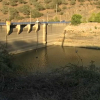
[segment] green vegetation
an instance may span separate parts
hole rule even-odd
[[[17,1],[21,4],[25,4],[28,3],[24,0],[19,0]]]
[[[2,14],[7,14],[8,12],[8,7],[6,6],[2,6],[4,7],[0,10],[4,13]]]
[[[90,22],[96,22],[100,23],[100,13],[95,14],[94,12],[88,20]]]
[[[35,3],[39,0],[29,0],[29,2],[31,5],[35,5],[33,4]]]
[[[40,18],[42,15],[45,19],[46,17],[46,13],[48,9],[48,18],[50,19],[55,16],[55,12],[57,7],[58,16],[61,15],[61,11],[63,13],[62,17],[63,19],[61,20],[70,20],[70,19],[73,13],[74,15],[75,11],[77,14],[82,14],[83,17],[86,17],[86,20],[89,15],[90,17],[90,14],[96,11],[96,13],[99,11],[100,7],[100,0],[94,0],[96,1],[92,0],[7,0],[9,1],[5,0],[0,0],[0,4],[1,2],[3,6],[1,6],[1,9],[0,9],[2,13],[2,15],[4,15],[4,20],[6,19],[4,14],[6,14],[8,13],[7,8],[13,8],[17,10],[19,14],[20,15],[24,17],[24,18],[28,18],[30,13],[30,10],[36,9],[38,12],[42,14],[41,16],[39,13]],[[76,10],[80,8],[78,7],[82,8],[80,7],[84,6],[84,8],[88,9],[88,8],[91,10],[89,11],[85,11],[83,8],[79,10]],[[96,16],[99,17],[94,20],[97,22],[98,22],[98,19],[100,17]],[[94,22],[92,21],[91,20],[92,18],[87,19],[91,22]],[[90,8],[89,8],[88,4],[89,6],[90,4]],[[66,12],[66,16],[65,18],[65,14]],[[71,9],[72,11],[70,14]],[[34,17],[32,18],[37,18],[35,17]],[[16,19],[21,19],[19,18],[18,18]],[[36,20],[34,19],[33,19],[31,20]],[[75,6],[75,10],[74,8]],[[95,8],[97,9],[94,9]],[[70,17],[67,17],[68,16]]]
[[[9,5],[9,2],[5,0],[2,1],[3,5]]]
[[[82,65],[75,65],[70,63],[63,67],[57,68],[50,71],[44,72],[38,71],[35,72],[31,75],[25,76],[25,70],[20,66],[13,64],[12,58],[13,60],[13,55],[9,54],[7,50],[6,49],[6,45],[1,45],[0,43],[0,96],[1,94],[0,98],[1,100],[5,99],[5,100],[9,99],[10,100],[69,100],[99,100],[100,98],[100,68],[97,68],[94,63],[94,61],[91,61],[89,66],[86,67]],[[82,60],[81,61],[82,63]],[[21,74],[18,74],[19,73]]]
[[[95,67],[94,63],[91,61],[90,65],[87,67],[80,66],[72,64],[69,64],[64,67],[59,68],[51,71],[42,73],[43,72],[37,72],[31,75],[31,76],[16,78],[8,78],[8,80],[6,80],[4,87],[2,90],[0,88],[1,93],[3,94],[5,98],[9,98],[11,100],[29,100],[27,99],[34,100],[71,100],[99,100],[100,98],[100,69]]]
[[[39,3],[34,3],[35,8],[40,11],[43,10],[45,10],[45,8]]]
[[[59,22],[60,20],[59,21],[58,17],[53,18],[55,19],[50,19],[49,22]]]
[[[31,8],[30,7],[29,5],[25,5],[21,6],[19,9],[18,7],[18,11],[24,14],[25,15],[29,15],[30,13]]]
[[[31,11],[31,14],[32,18],[37,18],[42,16],[44,15],[37,10],[35,9]]]
[[[75,5],[76,3],[76,1],[75,0],[71,0],[70,3],[71,5]]]
[[[96,14],[94,12],[88,20],[90,22],[95,22],[95,18]]]
[[[47,4],[53,1],[51,0],[45,0],[43,1]]]
[[[10,16],[10,20],[15,19],[17,19],[19,16],[19,14],[17,10],[13,8],[10,8],[9,10]]]
[[[12,6],[17,6],[17,0],[9,0],[9,4]]]
[[[71,19],[71,24],[73,25],[77,25],[81,23],[81,20],[82,16],[78,14],[74,14]]]
[[[99,22],[100,24],[100,13],[97,13],[95,17],[95,22]]]

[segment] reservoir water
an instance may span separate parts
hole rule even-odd
[[[48,46],[50,47],[43,48],[37,49],[39,50],[34,50],[18,54],[14,55],[14,62],[25,67],[25,69],[26,67],[28,72],[33,73],[35,71],[45,71],[49,69],[50,70],[54,68],[56,68],[60,67],[65,66],[70,63],[72,64],[76,64],[80,66],[83,65],[83,66],[87,66],[87,67],[89,66],[91,61],[94,61],[95,66],[100,67],[100,50],[90,49],[83,48],[69,47],[53,46]]]

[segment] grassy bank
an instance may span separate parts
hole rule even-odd
[[[56,69],[51,72],[47,73],[34,73],[33,75],[25,77],[15,78],[10,78],[5,81],[5,85],[3,90],[1,90],[0,95],[3,97],[8,98],[4,100],[99,100],[100,98],[100,73],[100,69],[95,67],[93,63],[90,66],[90,67],[77,66],[72,64],[68,64],[68,65],[60,69]]]

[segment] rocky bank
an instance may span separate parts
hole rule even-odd
[[[100,23],[82,23],[79,25],[75,26],[70,24],[65,27],[67,28],[65,28],[63,33],[62,35],[58,40],[57,44],[59,44],[65,46],[73,46],[84,47],[88,47],[99,48],[100,46]]]

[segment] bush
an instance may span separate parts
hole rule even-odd
[[[31,11],[31,14],[32,18],[37,18],[42,16],[44,15],[35,9]]]
[[[24,0],[19,0],[17,1],[21,4],[25,4],[28,3]]]
[[[57,7],[57,13],[58,12],[62,11],[61,10],[61,8]],[[55,11],[56,13],[56,10],[54,10]]]
[[[29,5],[24,5],[18,9],[19,11],[20,12],[24,14],[25,15],[29,15],[30,13],[30,9],[31,9]]]
[[[86,0],[77,0],[80,2],[84,2]]]
[[[35,3],[39,0],[29,0],[29,2],[31,5],[35,5],[33,4]]]
[[[17,66],[12,66],[15,64],[11,62],[13,61],[12,60],[13,56],[10,54],[8,52],[6,48],[6,45],[4,44],[0,44],[0,78],[3,77],[7,77],[13,73],[14,75],[15,72],[13,71],[15,71]]]
[[[71,5],[75,5],[76,3],[76,1],[75,0],[71,0],[70,3]]]
[[[99,22],[100,24],[100,13],[97,13],[95,17],[95,22]]]
[[[62,9],[67,9],[67,7],[65,6],[63,6]]]
[[[3,8],[1,10],[3,14],[7,14],[8,12],[8,7],[7,6],[3,6]]]
[[[19,15],[18,11],[16,9],[12,8],[9,9],[10,13],[10,20],[14,19],[18,19],[17,18]]]
[[[62,4],[62,0],[53,0],[54,4],[57,5],[55,4],[61,5]]]
[[[9,2],[5,0],[1,3],[3,3],[3,5],[9,5]]]
[[[81,20],[82,16],[78,14],[74,14],[71,19],[71,24],[73,25],[77,25],[81,23]]]
[[[53,18],[55,19],[50,19],[49,22],[59,22],[60,20],[59,21],[58,17]]]
[[[43,1],[47,4],[53,1],[51,0],[45,0]]]
[[[10,0],[9,4],[12,6],[17,6],[17,0]]]
[[[46,10],[45,9],[42,5],[38,3],[34,3],[35,8],[40,11],[42,10]]]
[[[90,22],[95,22],[95,18],[96,14],[94,12],[88,20]]]

